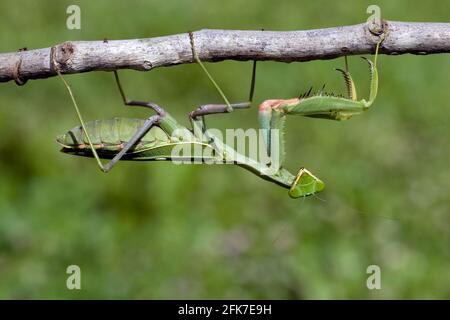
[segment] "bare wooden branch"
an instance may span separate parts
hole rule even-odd
[[[340,56],[365,54],[373,52],[379,36],[371,32],[367,24],[302,31],[251,31],[229,30],[201,30],[193,33],[198,54],[203,61],[217,62],[228,59],[239,60],[270,60],[286,62],[322,59],[332,59]],[[77,73],[93,71],[127,69],[146,71],[159,67],[163,67],[194,62],[188,33],[144,39],[105,41],[70,41],[54,46],[55,57],[61,73]],[[382,54],[402,54],[406,53],[419,54],[450,53],[450,23],[420,23],[383,21],[384,40],[381,49]],[[40,49],[0,54],[0,83],[13,80],[22,85],[26,80],[51,77],[56,75],[50,62],[51,48]]]

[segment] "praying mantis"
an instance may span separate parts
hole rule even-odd
[[[334,120],[346,120],[369,109],[376,97],[378,86],[378,74],[376,64],[380,42],[376,44],[374,62],[364,58],[368,62],[370,71],[370,86],[369,99],[357,100],[355,85],[346,65],[345,70],[335,69],[343,74],[347,91],[347,97],[326,93],[322,90],[314,94],[310,91],[292,99],[267,99],[258,106],[258,117],[266,154],[270,160],[262,162],[247,156],[224,143],[218,135],[210,132],[205,125],[205,116],[214,114],[227,113],[237,110],[251,108],[256,80],[256,60],[253,64],[249,97],[247,101],[236,103],[230,103],[199,57],[195,48],[193,33],[189,33],[193,57],[217,90],[225,103],[202,105],[188,114],[192,128],[190,129],[177,122],[166,110],[155,103],[131,100],[126,97],[117,72],[114,71],[115,80],[123,102],[127,106],[137,106],[151,109],[156,113],[147,119],[116,118],[108,120],[95,120],[85,124],[71,89],[61,73],[55,68],[68,91],[79,120],[80,125],[57,137],[57,141],[62,147],[61,151],[68,154],[95,158],[102,172],[109,172],[119,160],[156,161],[196,160],[201,162],[224,163],[232,163],[244,168],[264,179],[289,189],[289,196],[297,198],[313,195],[323,190],[325,185],[322,181],[305,168],[300,168],[296,175],[284,168],[284,146],[283,135],[286,116],[293,115]],[[180,154],[180,148],[185,151],[201,150],[197,153],[185,152]],[[109,159],[109,163],[103,164],[100,159]]]

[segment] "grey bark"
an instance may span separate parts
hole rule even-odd
[[[252,31],[230,30],[201,30],[193,33],[197,52],[202,61],[216,62],[229,59],[236,60],[269,60],[286,62],[322,59],[332,59],[340,56],[373,53],[380,36],[366,24],[312,30],[292,31]],[[107,71],[121,69],[130,69],[146,71],[159,67],[163,67],[194,62],[188,33],[145,39],[103,41],[69,41],[53,46],[57,66],[62,73],[77,73],[93,71]],[[423,23],[383,21],[382,32],[384,39],[380,49],[382,54],[429,54],[450,52],[450,23]],[[0,83],[14,80],[19,84],[23,84],[26,80],[52,77],[57,75],[51,63],[51,47],[33,50],[4,53],[0,54]]]

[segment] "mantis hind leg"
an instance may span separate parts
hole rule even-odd
[[[94,146],[93,145],[92,140],[87,130],[83,119],[79,110],[78,106],[71,89],[69,85],[58,71],[57,71],[64,84],[70,95],[82,128],[88,141],[89,146],[95,158],[100,169],[105,173],[109,171],[136,143],[140,141],[145,134],[150,130],[152,126],[161,121],[161,119],[164,117],[160,115],[155,115],[148,118],[144,124],[126,144],[119,153],[114,156],[106,165],[103,165]]]
[[[130,100],[127,99],[122,88],[117,72],[114,71],[116,82],[125,105],[132,106],[141,106],[150,108],[158,114],[150,117],[146,120],[144,124],[125,145],[106,165],[103,165],[93,144],[89,132],[88,132],[77,103],[70,86],[56,67],[54,68],[68,91],[80,122],[82,128],[88,141],[88,143],[93,155],[96,160],[99,167],[104,173],[109,172],[112,168],[134,145],[140,141],[155,124],[167,124],[168,129],[169,128],[174,126],[173,121],[170,121],[171,117],[167,114],[165,110],[154,103],[150,102],[145,102]],[[55,62],[53,61],[54,65],[56,66]]]
[[[124,146],[106,165],[102,167],[102,171],[106,172],[110,171],[115,164],[144,137],[153,126],[157,124],[167,130],[167,132],[171,132],[177,128],[177,123],[163,108],[152,102],[147,102],[132,100],[127,99],[120,81],[117,71],[114,72],[116,83],[124,104],[128,106],[137,106],[149,108],[155,111],[158,114],[152,116],[147,119],[142,127],[138,129],[134,135],[131,138]]]
[[[161,121],[161,116],[157,115],[153,115],[146,120],[144,124],[133,136],[125,145],[120,152],[115,155],[106,165],[102,166],[102,172],[106,172],[110,171],[115,164],[136,144],[144,137],[153,126]]]
[[[103,172],[106,172],[104,167],[93,145],[92,140],[87,130],[83,119],[72,91],[69,84],[67,82],[62,75],[57,67],[56,62],[53,56],[53,58],[52,62],[55,70],[65,86],[71,98],[74,107],[78,117],[79,121],[88,141],[89,146],[96,160],[98,165]]]

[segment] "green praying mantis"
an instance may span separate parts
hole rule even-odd
[[[376,64],[380,42],[376,45],[374,62],[364,58],[368,62],[370,71],[370,86],[369,99],[357,100],[356,88],[346,63],[345,70],[337,69],[344,76],[348,97],[326,93],[322,90],[314,94],[310,91],[292,99],[274,99],[266,100],[259,105],[258,114],[260,128],[263,138],[265,151],[268,161],[259,161],[236,150],[223,142],[221,137],[206,128],[205,116],[215,114],[226,113],[251,107],[256,81],[256,60],[253,64],[249,97],[247,101],[238,103],[230,103],[225,95],[199,58],[195,48],[193,34],[189,33],[193,56],[217,90],[225,103],[203,105],[189,113],[189,120],[193,128],[189,129],[178,122],[164,109],[155,103],[131,100],[127,99],[117,72],[114,70],[115,80],[123,102],[127,106],[136,106],[149,108],[156,113],[147,119],[116,118],[107,120],[95,120],[85,124],[71,89],[57,68],[55,68],[68,91],[77,114],[80,125],[57,137],[57,141],[62,147],[62,153],[95,158],[101,170],[108,173],[119,160],[152,161],[181,161],[192,160],[207,163],[233,163],[248,170],[264,179],[288,189],[290,197],[295,198],[313,195],[324,189],[324,183],[305,168],[301,168],[295,176],[283,166],[284,154],[284,146],[283,135],[286,116],[295,115],[333,120],[346,120],[367,110],[376,99],[378,84],[378,74]],[[109,159],[109,163],[103,164],[101,159]]]

